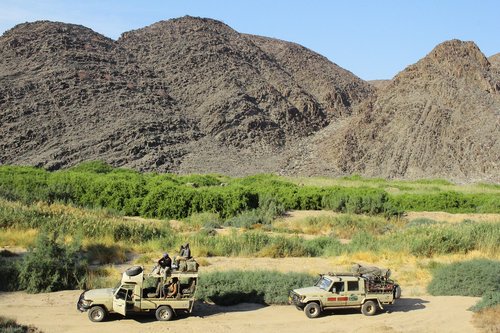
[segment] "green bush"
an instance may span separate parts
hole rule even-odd
[[[468,296],[483,297],[480,301],[470,309],[473,311],[479,311],[485,308],[500,305],[500,261],[496,261],[484,259],[476,259],[474,260],[455,263],[448,265],[439,265],[433,272],[433,278],[428,287],[428,291],[433,295],[442,295],[446,296],[451,295]]]
[[[214,213],[205,212],[203,213],[195,213],[188,217],[185,221],[189,228],[197,230],[202,228],[209,229],[215,229],[220,228],[222,223],[219,215]]]
[[[448,265],[440,265],[432,272],[433,278],[427,289],[431,295],[441,295],[446,296],[450,295],[469,296],[481,297],[487,293],[500,292],[500,261],[496,261],[484,259],[474,259],[474,260],[459,262]]]
[[[472,307],[469,309],[475,312],[481,311],[482,310],[486,308],[494,307],[500,305],[500,290],[498,291],[488,291],[484,293],[481,300]]]
[[[486,254],[496,254],[500,249],[500,223],[476,222],[465,221],[458,224],[453,224],[425,222],[420,226],[414,224],[409,227],[404,228],[379,239],[380,247],[397,251],[403,251],[417,256],[428,257],[445,254],[456,253],[466,253],[473,250],[478,250]]]
[[[56,240],[57,238],[55,234],[49,234],[41,232],[37,239],[35,247],[30,249],[20,265],[19,278],[20,287],[30,293],[47,292],[69,289],[82,288],[85,281],[87,269],[86,263],[79,257],[79,246],[76,242],[68,246]]]
[[[216,213],[223,219],[234,217],[244,211],[260,208],[266,213],[261,216],[267,217],[279,215],[281,211],[293,209],[328,209],[345,213],[394,216],[408,210],[419,210],[457,212],[483,212],[496,213],[500,212],[500,201],[497,193],[466,193],[435,191],[423,193],[407,193],[399,195],[389,195],[383,188],[363,187],[334,187],[301,186],[272,175],[260,175],[241,178],[231,178],[214,175],[195,175],[181,176],[168,174],[140,173],[130,170],[113,168],[101,162],[88,162],[70,169],[51,172],[36,168],[28,167],[0,166],[0,197],[10,200],[18,200],[25,203],[32,203],[37,201],[70,203],[81,207],[104,208],[128,215],[139,215],[158,218],[184,218],[195,213],[207,212]],[[368,185],[373,184],[375,180],[363,179]],[[430,181],[434,183],[444,185],[443,181]]]
[[[240,228],[250,229],[259,224],[267,224],[268,221],[262,211],[257,209],[252,210],[244,211],[238,215],[230,218],[225,221],[223,225]]]
[[[273,271],[229,271],[225,272],[218,272],[208,273],[200,275],[200,279],[199,286],[196,293],[197,298],[204,301],[211,301],[219,305],[231,305],[245,302],[265,304],[283,304],[287,303],[289,291],[296,288],[313,285],[317,279],[311,275],[296,273],[281,273]]]
[[[500,201],[497,193],[476,193],[472,194],[449,191],[447,192],[416,194],[405,194],[389,196],[389,203],[394,207],[401,211],[441,211],[453,213],[500,213]]]
[[[19,272],[19,264],[18,260],[4,258],[0,258],[0,291],[15,291],[20,289],[18,282]]]
[[[462,253],[466,253],[474,249],[475,244],[472,238],[459,229],[453,229],[449,227],[444,227],[440,228],[422,228],[420,229],[422,237],[415,238],[410,244],[410,253],[417,256],[430,257],[437,254]]]

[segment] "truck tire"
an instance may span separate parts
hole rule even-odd
[[[396,285],[394,291],[394,299],[399,299],[401,296],[401,287],[398,285]]]
[[[164,305],[159,307],[158,307],[155,313],[156,319],[159,321],[168,321],[172,319],[174,315],[174,313],[171,307],[166,305]]]
[[[316,318],[320,315],[321,311],[321,309],[318,303],[314,302],[310,302],[312,303],[309,303],[305,306],[304,311],[307,317],[310,318]]]
[[[94,306],[88,310],[88,318],[93,322],[100,322],[104,321],[107,316],[107,311],[101,306]]]
[[[370,316],[374,315],[377,311],[377,306],[375,302],[370,300],[362,304],[361,309],[362,314],[367,315],[365,316]]]
[[[140,266],[134,266],[126,270],[126,272],[125,272],[127,276],[135,276],[141,273],[142,271],[142,267]]]

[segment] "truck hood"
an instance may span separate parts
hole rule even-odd
[[[296,289],[293,290],[294,292],[300,295],[306,295],[310,296],[323,294],[327,292],[326,291],[318,287],[314,286],[313,287],[309,287]]]
[[[103,299],[112,298],[113,295],[115,290],[114,288],[104,288],[102,289],[95,289],[89,290],[84,293],[84,298],[87,300]]]

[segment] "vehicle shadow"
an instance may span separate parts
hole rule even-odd
[[[399,298],[395,303],[395,304],[385,307],[387,313],[398,312],[407,312],[424,309],[426,307],[425,304],[430,302],[419,298]]]
[[[150,313],[138,313],[128,314],[126,318],[120,315],[115,313],[111,314],[109,314],[107,319],[105,320],[108,321],[135,321],[139,323],[148,323],[157,321],[155,317],[155,316],[154,312]],[[172,320],[176,320],[175,316]]]
[[[429,303],[429,301],[424,300],[417,298],[400,298],[394,304],[390,305],[385,305],[383,311],[379,311],[376,315],[384,313],[388,313],[407,312],[424,309],[425,307],[424,303]],[[340,315],[359,314],[361,309],[344,309],[326,310],[323,314],[327,316],[330,315]]]
[[[197,302],[191,315],[192,316],[200,317],[201,318],[228,313],[241,312],[253,311],[267,307],[267,305],[256,303],[241,303],[233,305],[227,306],[198,302]]]
[[[202,318],[229,313],[253,311],[269,306],[264,304],[252,303],[241,303],[227,306],[205,303],[200,301],[196,301],[192,313],[190,314],[186,312],[178,312],[171,320],[173,321],[188,317],[197,317]],[[107,321],[125,321],[132,320],[141,323],[148,323],[157,321],[153,310],[151,313],[137,313],[129,314],[125,317],[115,313],[109,314]]]

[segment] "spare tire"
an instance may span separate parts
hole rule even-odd
[[[134,266],[132,267],[127,269],[125,273],[126,273],[127,276],[135,276],[139,274],[143,271],[143,268],[140,266]]]

